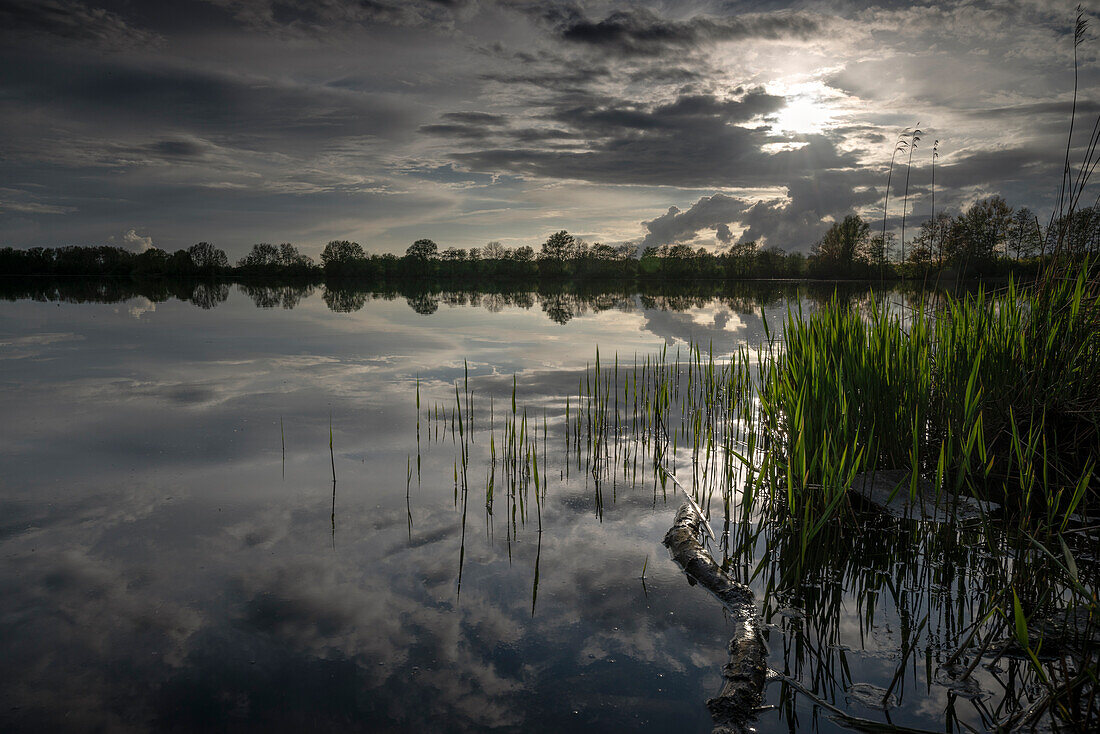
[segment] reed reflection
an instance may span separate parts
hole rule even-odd
[[[757,395],[763,371],[760,355],[743,348],[731,355],[693,347],[623,361],[598,354],[580,378],[575,392],[538,421],[531,420],[513,381],[502,431],[497,429],[492,406],[469,401],[474,389],[468,378],[455,386],[455,402],[421,409],[430,436],[448,435],[458,448],[454,475],[461,480],[464,523],[470,464],[485,461],[486,532],[491,532],[498,473],[505,485],[505,525],[510,559],[511,541],[538,513],[538,539],[532,583],[532,615],[537,600],[543,533],[540,507],[547,495],[546,474],[563,477],[558,492],[580,493],[570,507],[591,511],[601,522],[618,502],[636,503],[642,491],[659,508],[682,490],[707,510],[720,533],[712,546],[729,575],[757,590],[772,636],[773,700],[793,727],[817,728],[816,722],[799,721],[808,707],[824,709],[843,723],[862,728],[885,724],[998,729],[1032,721],[1051,700],[1045,675],[1076,688],[1084,711],[1093,705],[1081,676],[1095,656],[1096,624],[1081,618],[1072,586],[1097,575],[1097,564],[1086,552],[1091,527],[1067,542],[1066,557],[1078,559],[1070,580],[1064,564],[1001,525],[997,506],[938,493],[926,483],[909,499],[909,473],[900,473],[895,484],[906,492],[888,500],[871,491],[856,490],[831,519],[793,518],[786,480],[775,458],[776,443]],[[1046,640],[1022,645],[1012,614],[1014,598],[1039,625]],[[487,412],[488,437],[469,429],[473,416]],[[1028,658],[1033,644],[1048,655],[1041,669]],[[852,309],[872,308],[870,295],[851,296]],[[564,484],[571,467],[582,472],[584,486]],[[938,713],[928,711],[927,699],[943,701]]]

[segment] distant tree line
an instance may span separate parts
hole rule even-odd
[[[335,239],[324,247],[318,264],[291,244],[258,243],[232,267],[224,251],[205,241],[171,253],[154,248],[138,253],[112,246],[0,249],[0,275],[87,275],[136,278],[230,278],[244,280],[311,280],[355,278],[381,283],[410,281],[447,282],[489,281],[531,283],[545,280],[656,281],[812,278],[891,279],[920,276],[947,270],[960,277],[987,276],[1036,270],[1041,260],[1055,249],[1075,256],[1100,255],[1100,205],[1076,211],[1070,219],[1050,222],[1045,227],[1028,208],[1014,210],[999,195],[977,202],[956,217],[943,213],[922,223],[913,237],[899,245],[892,234],[872,234],[870,224],[854,213],[832,224],[806,255],[746,241],[715,252],[681,243],[646,248],[639,254],[633,245],[590,244],[562,230],[552,234],[536,249],[528,245],[510,249],[494,241],[478,249],[440,248],[432,239],[417,239],[402,257],[392,254],[367,254],[359,243]]]
[[[1073,258],[1096,257],[1100,252],[1100,205],[1078,210],[1069,217],[1053,219],[1045,226],[1029,208],[1014,209],[999,195],[975,202],[964,212],[955,216],[943,213],[922,223],[913,237],[899,245],[892,233],[871,235],[868,223],[853,214],[834,224],[814,246],[807,262],[809,275],[820,277],[843,275],[874,277],[880,273],[910,275],[936,273],[947,269],[965,277],[1002,274],[1021,269],[1035,269],[1041,260],[1055,252]]]
[[[89,275],[113,277],[154,278],[245,276],[315,277],[321,272],[313,260],[288,242],[277,246],[265,243],[255,244],[251,251],[231,267],[226,252],[207,242],[200,242],[190,247],[170,253],[154,247],[138,253],[116,246],[70,246],[54,248],[37,247],[26,249],[0,248],[0,275]]]

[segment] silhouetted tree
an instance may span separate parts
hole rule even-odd
[[[750,275],[757,248],[757,244],[755,240],[733,243],[724,256],[726,263],[726,275],[733,277],[745,278]]]
[[[224,251],[207,242],[200,242],[187,249],[194,267],[205,274],[215,274],[228,267],[228,258]]]
[[[962,215],[954,220],[945,240],[945,248],[948,258],[954,263],[962,267],[963,271],[976,268],[980,271],[993,261],[998,252],[1003,252],[1013,212],[1001,196],[995,196],[975,203]]]
[[[283,243],[279,245],[278,263],[281,267],[290,269],[295,268],[307,269],[313,267],[314,264],[312,258],[303,254],[291,243]]]
[[[835,266],[844,271],[850,271],[854,263],[865,258],[870,229],[868,224],[858,215],[850,214],[840,222],[836,222],[828,229],[823,237],[814,245],[813,254],[824,263]]]
[[[351,272],[356,262],[366,258],[363,249],[358,243],[343,240],[341,241],[330,241],[323,250],[321,256],[322,265],[329,274],[347,274]]]
[[[1034,214],[1027,207],[1018,210],[1013,216],[1009,228],[1007,239],[1007,249],[1017,261],[1031,256],[1037,253],[1041,243],[1041,232]]]
[[[550,235],[545,243],[543,243],[540,254],[540,259],[552,260],[563,262],[571,258],[574,254],[576,243],[576,239],[566,231],[563,230]]]
[[[437,258],[439,253],[438,246],[435,242],[430,239],[417,239],[406,251],[406,257],[412,259],[424,261]]]
[[[134,257],[133,264],[133,273],[137,276],[147,276],[162,275],[166,273],[168,269],[168,264],[170,257],[168,253],[158,248],[153,247],[148,249]]]
[[[771,245],[757,251],[756,256],[756,262],[755,266],[758,272],[770,274],[772,277],[777,276],[783,277],[787,275],[783,266],[787,257],[785,251],[781,248],[775,245]]]
[[[287,284],[277,285],[260,285],[253,283],[242,283],[237,287],[250,298],[258,308],[270,308],[281,307],[288,310],[297,306],[304,297],[312,294],[314,287],[310,285],[291,285]]]
[[[1076,256],[1100,253],[1100,207],[1094,206],[1075,210],[1071,216],[1057,218],[1051,228],[1053,234],[1061,237],[1063,251]]]
[[[923,222],[916,236],[910,241],[907,259],[908,262],[926,269],[930,267],[937,260],[936,231],[936,224],[934,220],[928,219]]]
[[[267,243],[259,243],[254,245],[249,253],[238,261],[237,267],[252,270],[269,269],[279,264],[279,249],[274,245]]]
[[[498,241],[493,240],[487,243],[481,251],[481,258],[486,260],[499,259],[506,259],[508,256],[508,250]]]
[[[563,293],[554,293],[546,296],[542,299],[542,309],[552,321],[564,325],[576,315],[574,299],[567,294]]]
[[[879,268],[880,274],[884,274],[883,269],[890,258],[890,254],[894,247],[894,242],[897,236],[892,232],[887,232],[885,237],[881,234],[877,234],[873,236],[868,240],[867,249],[867,256],[868,260],[874,267]]]

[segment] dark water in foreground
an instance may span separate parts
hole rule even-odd
[[[722,354],[763,340],[762,312],[774,327],[800,295],[792,289],[752,298],[676,303],[617,298],[555,320],[540,298],[419,308],[405,300],[367,300],[357,311],[333,312],[318,290],[290,310],[261,308],[237,289],[213,311],[183,302],[70,303],[23,301],[0,303],[0,555],[0,730],[515,731],[710,731],[704,701],[718,691],[729,628],[717,601],[687,583],[660,543],[681,500],[672,492],[619,478],[596,496],[590,476],[564,456],[563,407],[598,348],[606,365],[616,352],[623,363],[694,340]],[[868,527],[865,538],[849,539],[818,577],[767,595],[770,663],[853,715],[943,731],[957,717],[981,730],[1001,690],[983,670],[972,690],[959,691],[931,666],[967,617],[967,573],[940,559],[917,573],[902,529]],[[482,422],[492,394],[498,423],[513,390],[538,427],[541,470],[548,486],[539,524],[500,501],[490,517],[481,497],[456,497],[456,443],[422,425],[419,479],[415,379],[419,376],[424,407],[454,404],[454,385],[467,371]],[[778,681],[769,685],[760,731],[838,731],[843,727]],[[484,430],[473,444],[469,472],[484,486],[490,448]],[[866,691],[892,684],[892,706],[885,712]],[[753,582],[764,597],[764,573]]]

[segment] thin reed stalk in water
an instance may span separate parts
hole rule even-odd
[[[333,436],[332,417],[331,411],[330,410],[329,433],[329,439],[330,459],[333,483],[335,484],[336,480],[336,476],[334,458]]]
[[[905,134],[908,132],[908,128],[900,134],[893,149],[888,171],[888,177],[884,197],[884,207],[882,231],[883,248],[886,246],[886,234],[888,210],[888,205],[892,175],[892,171],[897,153],[905,149],[908,144],[904,139]],[[880,267],[880,276],[884,274],[884,264],[886,257],[884,257],[883,263]]]
[[[936,252],[937,266],[942,265],[942,238],[937,237],[937,228],[935,216],[935,166],[939,155],[938,150],[939,140],[937,139],[933,144],[931,160],[931,209],[930,220],[932,224],[932,238],[931,249]],[[936,243],[938,239],[941,241],[940,249],[937,249]]]
[[[901,262],[905,263],[905,231],[907,208],[908,191],[910,178],[912,157],[922,134],[918,123],[917,128],[910,135],[909,154],[906,171],[905,190],[903,202],[902,222],[901,231]]]

